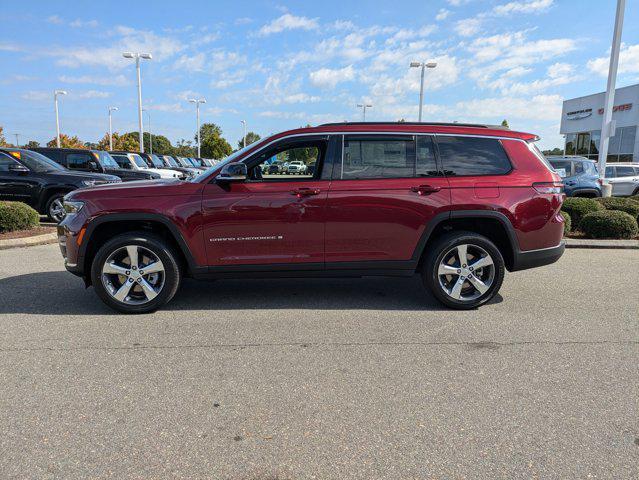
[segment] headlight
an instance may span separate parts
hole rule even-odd
[[[79,201],[64,201],[63,204],[67,216],[77,214],[83,207],[84,203]]]
[[[96,183],[96,181],[94,180],[83,180],[81,183],[86,187],[91,187],[95,185]]]

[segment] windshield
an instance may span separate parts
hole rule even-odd
[[[159,168],[163,168],[164,166],[163,162],[160,159],[157,155],[153,154],[151,156],[150,154],[151,161],[154,167]]]
[[[171,167],[179,167],[179,165],[172,156],[164,156],[163,158],[166,160]]]
[[[121,168],[109,153],[104,151],[97,151],[99,152],[95,152],[99,157],[100,163],[106,168],[117,169]]]
[[[195,158],[193,158],[191,159],[195,166],[205,166],[202,160],[199,160]]]
[[[132,154],[133,160],[136,165],[141,168],[144,169],[148,168],[148,166],[141,156],[137,154]]]
[[[24,150],[18,151],[10,151],[9,153],[20,160],[24,165],[32,171],[37,172],[66,171],[66,169],[52,160],[37,152]]]
[[[247,146],[232,153],[232,154],[216,163],[214,166],[208,168],[198,175],[191,180],[193,182],[197,182],[209,175],[213,171],[223,167],[225,165],[233,162],[243,155],[249,150],[255,147],[257,143],[254,143]],[[271,137],[266,137],[261,140],[257,142],[261,145],[265,145],[269,142]]]

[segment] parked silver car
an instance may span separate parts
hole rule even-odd
[[[605,176],[612,186],[612,196],[622,196],[639,195],[639,164],[625,163],[617,163],[613,164],[607,164]]]

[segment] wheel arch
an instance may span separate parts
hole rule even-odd
[[[75,190],[77,187],[66,185],[50,185],[52,186],[47,186],[42,189],[38,203],[38,211],[44,214],[48,213],[45,211],[48,201],[52,195],[56,194],[61,193],[65,194]]]

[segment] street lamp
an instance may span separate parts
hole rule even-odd
[[[138,110],[139,132],[139,144],[140,152],[144,152],[143,135],[142,105],[141,83],[140,66],[140,59],[145,59],[149,60],[152,59],[152,55],[149,53],[142,53],[124,52],[123,55],[124,58],[132,59],[136,59],[137,86],[138,94]]]
[[[372,108],[373,106],[372,104],[368,104],[364,103],[365,104],[357,104],[358,109],[359,108],[362,108],[363,118],[364,123],[366,120],[366,109],[368,108]]]
[[[117,111],[119,107],[110,106],[109,108],[108,106],[109,126],[109,150],[111,151],[113,150],[112,135],[112,111]]]
[[[16,139],[16,147],[19,148],[20,146],[19,138],[20,134],[18,133],[13,134],[15,135]]]
[[[148,119],[148,131],[150,139],[150,154],[153,154],[152,141],[151,121],[151,117],[150,113],[147,109],[143,109],[142,111],[147,113]]]
[[[200,99],[188,99],[189,103],[194,103],[196,106],[197,129],[197,157],[200,158],[201,156],[200,151],[201,143],[200,120],[200,104],[206,103],[206,98]]]
[[[63,90],[54,90],[54,103],[55,107],[56,127],[56,144],[59,149],[61,145],[60,140],[59,116],[58,105],[58,95],[67,95],[67,92]]]
[[[418,121],[421,122],[422,120],[423,96],[424,82],[424,78],[425,68],[435,68],[438,64],[435,62],[411,62],[410,65],[411,68],[421,68],[421,82],[420,86],[419,109],[419,114]]]
[[[241,120],[241,122],[243,125],[244,130],[243,141],[243,148],[247,147],[246,146],[246,134],[247,136],[246,127],[247,125],[245,120]]]

